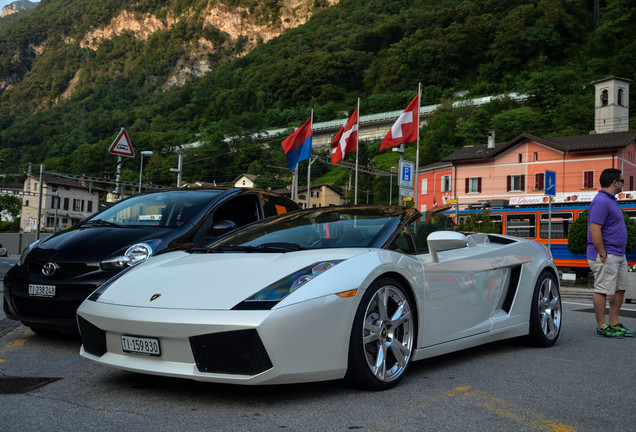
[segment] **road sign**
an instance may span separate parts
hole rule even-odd
[[[553,198],[556,194],[556,172],[548,170],[546,170],[545,173],[545,195],[552,196]]]
[[[414,184],[415,164],[416,163],[404,160],[399,160],[399,176],[398,183],[399,187],[414,189]]]
[[[414,192],[413,188],[409,188],[401,187],[400,186],[399,191],[400,196],[404,197],[408,197],[413,198],[414,196]]]
[[[130,157],[134,157],[134,151],[127,133],[125,129],[122,128],[116,139],[113,142],[109,150],[109,153],[114,154],[120,156]]]

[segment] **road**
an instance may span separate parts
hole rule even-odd
[[[94,364],[79,357],[79,339],[71,336],[39,337],[22,325],[11,323],[0,336],[0,391],[0,430],[9,432],[50,431],[117,431],[128,430],[151,431],[348,431],[529,431],[633,431],[636,424],[636,399],[634,363],[636,356],[636,337],[617,340],[596,337],[590,298],[564,298],[563,332],[557,344],[548,350],[530,347],[517,340],[509,340],[414,363],[403,380],[396,388],[383,392],[368,392],[349,388],[341,382],[331,382],[281,386],[251,387],[220,385],[123,372]],[[625,305],[622,321],[627,327],[636,328],[636,305]],[[23,389],[29,385],[35,388],[16,394],[6,394],[9,389]]]

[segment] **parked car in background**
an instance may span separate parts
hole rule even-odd
[[[209,241],[236,228],[261,219],[299,209],[295,202],[273,193],[249,188],[203,188],[171,190],[139,194],[118,203],[93,215],[71,228],[35,242],[23,252],[19,262],[5,276],[3,309],[8,318],[21,321],[38,334],[57,330],[77,331],[76,311],[81,302],[99,286],[123,270],[143,261],[153,255],[168,250],[186,249]]]
[[[412,208],[385,206],[311,208],[252,224],[219,239],[207,247],[167,253],[152,258],[104,284],[84,301],[77,312],[82,341],[81,356],[101,364],[129,371],[221,383],[242,384],[281,384],[346,378],[357,387],[378,390],[391,388],[402,378],[410,362],[508,338],[525,336],[535,346],[548,347],[557,341],[561,327],[561,304],[556,266],[548,248],[538,242],[494,234],[464,234],[448,230],[451,224],[443,218],[435,222]]]

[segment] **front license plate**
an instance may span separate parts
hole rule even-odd
[[[158,339],[150,338],[145,338],[130,336],[122,336],[121,338],[122,348],[124,352],[141,355],[152,356],[160,356],[160,347]]]
[[[28,288],[28,292],[30,296],[43,297],[54,297],[56,293],[56,286],[48,285],[29,284]]]

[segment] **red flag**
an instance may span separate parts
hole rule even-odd
[[[438,204],[435,197],[433,197],[433,208],[435,208],[439,205]]]
[[[419,117],[418,114],[419,105],[418,94],[399,117],[385,137],[382,143],[380,150],[417,140],[418,124]]]
[[[332,165],[336,164],[344,159],[345,154],[357,150],[358,120],[358,108],[356,108],[351,116],[345,124],[339,130],[332,143],[332,149],[331,153]]]

